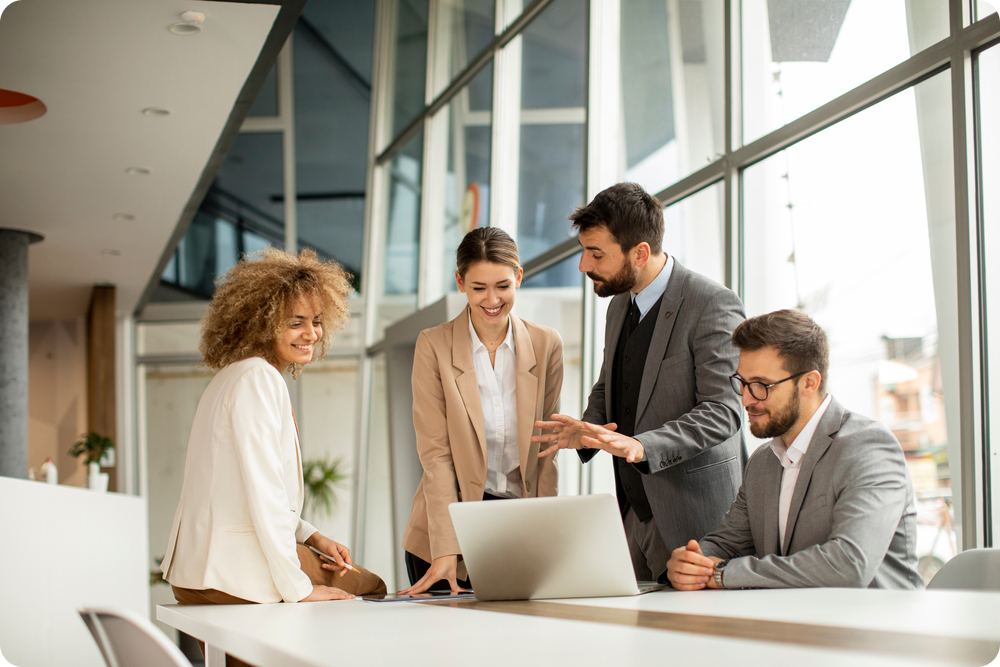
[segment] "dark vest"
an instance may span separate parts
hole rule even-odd
[[[627,316],[619,337],[612,370],[613,395],[611,420],[617,424],[617,432],[629,436],[635,436],[636,411],[646,358],[653,334],[662,299],[662,295],[648,311],[630,336],[628,334],[628,320]],[[643,524],[652,518],[651,508],[643,487],[642,475],[622,457],[613,457],[618,502],[623,518],[630,506]]]

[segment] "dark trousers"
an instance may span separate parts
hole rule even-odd
[[[407,551],[404,551],[404,560],[411,587],[426,574],[430,567],[430,563],[415,555]],[[450,590],[450,585],[447,581],[442,579],[431,586],[430,590]],[[483,496],[483,500],[503,500],[504,498],[491,495],[491,494],[484,492]],[[457,580],[458,585],[463,588],[471,589],[471,584],[469,580]]]

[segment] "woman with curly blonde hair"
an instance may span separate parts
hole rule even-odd
[[[205,365],[218,371],[200,400],[189,442],[183,487],[162,569],[179,602],[190,604],[332,600],[386,589],[380,577],[352,565],[348,548],[326,537],[300,517],[304,496],[301,458],[292,406],[282,373],[289,370],[295,378],[305,364],[325,356],[334,333],[342,329],[349,316],[349,276],[336,262],[320,260],[311,249],[296,255],[270,248],[235,265],[221,280],[203,323],[200,347]],[[309,547],[326,554],[324,562]]]

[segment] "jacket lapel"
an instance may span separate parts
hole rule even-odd
[[[613,389],[612,372],[617,345],[630,302],[630,296],[626,294],[614,296],[608,308],[606,322],[604,355],[605,383],[605,416],[611,416],[613,411]]]
[[[832,442],[833,437],[839,431],[843,419],[844,411],[842,407],[837,401],[832,399],[817,427],[804,457],[796,482],[789,508],[784,539],[781,554],[787,554],[798,516],[816,464],[826,452]]]
[[[482,461],[486,461],[486,445],[484,419],[471,345],[471,340],[468,329],[469,323],[469,310],[467,306],[458,317],[452,321],[452,354],[453,366],[461,372],[456,377],[456,383],[479,441]]]
[[[536,402],[538,387],[538,378],[533,371],[537,363],[531,339],[525,326],[516,316],[510,314],[516,350],[516,408],[519,457],[523,480],[528,480],[537,462],[537,457],[530,457],[531,444],[530,440],[534,427]]]
[[[636,410],[636,424],[637,428],[658,379],[660,363],[663,359],[677,317],[677,313],[684,299],[683,290],[689,272],[675,259],[671,276],[662,297],[652,337],[645,361]]]
[[[780,544],[780,537],[778,520],[781,480],[783,469],[779,460],[773,455],[766,458],[765,471],[763,482],[764,486],[764,510],[762,514],[765,522],[763,552],[757,556],[779,554]]]

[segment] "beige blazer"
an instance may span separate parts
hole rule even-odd
[[[259,603],[299,601],[312,592],[312,582],[301,569],[295,546],[317,531],[300,517],[304,497],[303,478],[297,434],[286,384],[278,371],[262,358],[253,358],[230,364],[218,372],[204,392],[198,406],[188,446],[183,485],[162,567],[166,581],[177,587],[200,590],[213,589]]]
[[[448,509],[451,502],[482,501],[487,470],[485,427],[468,326],[469,310],[467,306],[456,319],[421,332],[417,341],[412,375],[413,415],[418,453],[424,472],[413,500],[413,506],[402,544],[404,549],[428,562],[441,556],[461,554]],[[539,444],[530,442],[531,435],[541,433],[532,423],[558,412],[563,373],[562,341],[556,330],[528,322],[511,315],[517,360],[516,381],[516,405],[523,497],[555,496],[557,492],[558,475],[554,457],[538,458]],[[466,578],[464,563],[460,563],[459,578]]]

